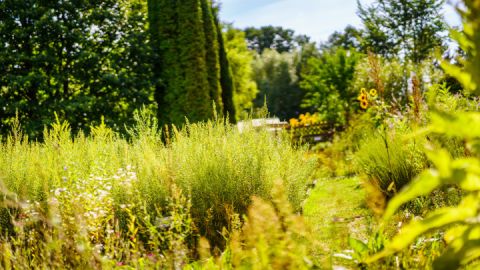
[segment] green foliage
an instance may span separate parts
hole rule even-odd
[[[222,124],[208,123],[206,124],[191,124],[184,130],[175,135],[170,146],[172,164],[176,173],[175,180],[182,189],[187,190],[192,194],[192,216],[199,221],[197,225],[203,234],[207,236],[214,246],[221,244],[223,239],[219,233],[222,227],[229,227],[229,211],[233,210],[238,213],[242,214],[246,212],[252,195],[266,199],[270,199],[270,191],[275,180],[283,179],[288,197],[295,211],[299,210],[306,191],[305,187],[314,167],[313,160],[306,160],[286,142],[271,139],[271,134],[265,131],[259,133],[248,127],[240,134],[235,127],[226,127]]]
[[[222,25],[219,20],[219,7],[215,6],[213,10],[219,48],[220,79],[220,83],[222,90],[223,112],[224,116],[228,116],[230,123],[236,123],[237,119],[236,115],[237,115],[234,101],[234,97],[235,87],[232,70],[228,58],[223,34]]]
[[[229,62],[234,80],[234,95],[233,97],[235,106],[236,116],[237,119],[245,118],[247,111],[253,107],[253,100],[256,96],[258,91],[256,83],[253,78],[254,76],[252,67],[252,63],[254,60],[254,55],[252,51],[248,50],[244,32],[240,30],[236,29],[231,26],[227,26],[224,34],[225,48],[227,51],[228,62]]]
[[[235,229],[229,241],[227,250],[217,259],[210,257],[207,242],[200,246],[203,257],[201,261],[188,266],[186,269],[317,269],[309,256],[309,250],[313,241],[310,237],[310,233],[302,217],[295,214],[292,210],[287,199],[286,192],[282,187],[282,182],[276,182],[272,193],[273,201],[269,202],[254,196],[243,226]]]
[[[479,159],[471,157],[452,159],[446,150],[428,151],[429,160],[434,164],[434,168],[424,171],[409,185],[400,193],[392,199],[384,215],[384,219],[389,219],[402,204],[419,196],[427,195],[435,189],[445,185],[457,185],[466,192],[458,206],[440,208],[427,215],[423,220],[410,223],[393,239],[386,249],[372,257],[371,260],[376,260],[406,248],[419,236],[431,230],[442,228],[449,228],[444,237],[448,244],[447,251],[434,262],[434,269],[454,269],[480,256],[477,252],[475,242],[478,242],[478,223],[471,219],[478,216],[478,206],[479,202],[478,191],[480,187],[478,183],[480,167]],[[478,113],[457,113],[456,117],[448,118],[439,117],[432,119],[431,131],[457,136],[465,139],[472,143],[478,140],[479,134],[461,123],[478,123]],[[478,154],[475,148],[471,150]]]
[[[169,80],[178,81],[178,88],[167,89],[162,109],[167,115],[166,121],[162,115],[158,117],[162,122],[169,123],[179,124],[184,122],[186,117],[191,121],[200,121],[213,117],[212,104],[208,82],[208,73],[206,61],[206,49],[205,33],[202,26],[202,15],[200,1],[183,1],[173,4],[176,8],[176,18],[177,32],[175,37],[175,41],[167,40],[165,42],[176,42],[176,55],[172,56],[179,67],[180,72],[179,77],[163,77],[164,81],[168,84]],[[164,66],[167,70],[170,67]]]
[[[431,87],[437,87],[436,84],[443,78],[443,72],[432,64],[433,60],[428,58],[421,62],[416,64],[410,63],[403,63],[398,59],[390,59],[377,55],[374,56],[366,56],[359,59],[355,72],[355,76],[353,84],[355,89],[359,89],[364,88],[369,89],[378,87],[375,81],[378,78],[384,88],[382,98],[394,107],[401,108],[403,104],[407,104],[411,89],[409,89],[409,83],[413,72],[422,80],[420,87],[422,92],[426,92]],[[372,67],[371,57],[375,57],[380,69],[375,71],[375,67]],[[428,78],[428,82],[423,80],[422,78]],[[375,78],[372,74],[377,74]]]
[[[50,191],[45,202],[14,200],[8,202],[18,208],[20,212],[12,217],[15,227],[15,235],[2,235],[0,261],[1,269],[84,269],[113,268],[129,266],[133,268],[177,268],[187,262],[189,253],[187,241],[192,235],[192,222],[189,214],[190,202],[178,189],[172,189],[172,195],[164,209],[164,217],[154,213],[147,213],[145,206],[133,204],[138,195],[132,189],[130,183],[136,181],[133,171],[121,170],[112,177],[92,176],[77,183]],[[118,205],[113,198],[119,187],[134,199],[127,205]],[[120,228],[118,221],[120,214],[126,217],[126,229]],[[168,220],[167,226],[162,224],[162,220]]]
[[[427,58],[435,48],[442,46],[442,32],[446,30],[446,26],[441,15],[441,9],[444,4],[445,0],[378,0],[369,6],[362,6],[358,0],[358,14],[364,25],[364,29],[363,42],[362,46],[375,53],[392,58],[399,54],[408,60],[418,63]]]
[[[199,121],[208,119],[213,117],[212,100],[222,112],[222,103],[220,99],[219,72],[219,57],[217,48],[217,30],[214,26],[213,13],[211,3],[205,0],[187,1],[176,3],[157,0],[152,0],[149,4],[150,29],[155,41],[154,45],[157,53],[155,68],[156,74],[160,80],[155,92],[155,99],[158,105],[158,117],[162,123],[172,123],[178,125],[185,123],[185,117],[192,121]]]
[[[223,107],[220,80],[219,44],[217,35],[221,35],[221,33],[217,28],[214,18],[213,10],[211,0],[201,0],[202,14],[202,19],[204,27],[205,39],[206,62],[207,68],[208,79],[210,91],[209,96],[214,102],[216,107],[219,112],[223,112]]]
[[[2,186],[20,203],[38,204],[48,220],[50,215],[57,215],[51,203],[52,199],[57,199],[62,222],[67,224],[60,230],[71,230],[69,236],[78,237],[84,228],[89,233],[82,241],[89,247],[99,244],[106,245],[107,238],[117,245],[130,245],[129,242],[111,239],[106,235],[109,228],[127,237],[134,230],[135,251],[142,254],[122,253],[125,246],[112,257],[131,265],[151,252],[155,254],[175,253],[171,241],[179,241],[179,252],[184,249],[191,250],[196,234],[207,236],[214,248],[223,246],[225,240],[221,233],[224,228],[231,229],[231,215],[235,213],[242,215],[246,213],[253,195],[268,201],[275,199],[270,195],[274,181],[281,179],[294,212],[299,211],[306,194],[306,186],[315,167],[314,161],[304,156],[304,152],[294,149],[287,140],[273,139],[267,131],[259,132],[247,127],[240,134],[235,126],[226,125],[222,122],[210,122],[199,124],[190,124],[181,130],[174,129],[165,146],[161,141],[162,132],[157,129],[157,122],[151,118],[151,113],[142,112],[134,117],[138,124],[129,131],[132,141],[127,141],[103,124],[92,128],[89,137],[81,133],[73,138],[68,123],[57,120],[45,133],[43,143],[30,142],[17,131],[0,145],[0,171]],[[180,189],[192,207],[183,202],[183,227],[166,239],[159,230],[170,223],[169,201],[175,199],[175,189]],[[23,210],[12,209],[1,213],[8,222],[9,212],[14,218],[13,223],[2,222],[2,228],[12,227]],[[52,238],[62,237],[63,231],[53,232]],[[157,238],[162,240],[158,245],[149,243]],[[89,217],[91,211],[99,218]],[[85,256],[72,252],[72,256]],[[48,252],[47,248],[38,252]],[[41,244],[49,245],[47,240]]]
[[[480,25],[479,21],[480,13],[480,8],[478,5],[478,1],[469,0],[464,1],[466,8],[465,10],[458,10],[462,16],[463,28],[463,32],[452,31],[452,37],[458,42],[461,49],[465,52],[466,56],[465,60],[460,60],[461,68],[445,61],[442,64],[442,68],[450,75],[457,79],[463,86],[467,93],[473,93],[477,95],[480,93],[480,78],[477,76],[480,69]]]
[[[358,54],[352,51],[347,51],[340,48],[330,52],[325,52],[318,58],[310,58],[307,63],[306,67],[302,70],[300,86],[306,92],[302,102],[302,106],[318,112],[322,115],[323,119],[333,123],[342,125],[348,121],[349,115],[352,110],[351,105],[355,99],[358,90],[353,89],[352,84],[354,78],[356,65],[359,58]]]
[[[321,50],[331,50],[337,48],[342,48],[346,50],[351,50],[355,49],[357,51],[361,51],[365,53],[367,51],[362,50],[361,46],[363,31],[354,27],[354,26],[349,25],[342,31],[336,31],[330,35],[328,39],[325,43],[321,44]]]
[[[447,250],[433,262],[433,269],[457,269],[477,260],[480,256],[479,246],[480,240],[480,226],[478,221],[480,200],[480,146],[480,131],[477,127],[480,123],[480,114],[476,112],[458,112],[450,113],[440,112],[432,114],[430,124],[426,132],[457,138],[464,141],[471,155],[454,159],[446,150],[433,148],[425,150],[434,167],[423,172],[409,185],[400,193],[392,199],[384,215],[385,220],[390,219],[397,209],[403,204],[420,196],[428,195],[434,190],[443,186],[455,185],[463,190],[464,195],[458,206],[444,207],[434,210],[421,220],[412,222],[405,226],[392,240],[384,250],[371,257],[369,261],[374,261],[408,248],[415,239],[429,232],[441,229],[446,230],[443,238],[447,245]],[[475,42],[469,43],[469,53],[473,56],[477,55],[480,50],[480,45],[478,32],[470,32],[472,28],[479,29],[480,23],[477,16],[470,16],[480,10],[479,1],[464,1],[467,11],[461,12],[465,27],[465,35]],[[473,82],[480,74],[480,69],[476,64],[467,62],[465,70],[453,69],[452,75],[456,76],[463,85],[467,91],[477,91],[477,86]],[[465,36],[457,36],[460,42],[464,46]],[[478,263],[474,265],[478,267]]]
[[[406,94],[408,87],[408,77],[412,68],[411,66],[404,65],[397,59],[389,60],[379,56],[375,56],[378,60],[380,68],[378,76],[384,87],[383,99],[392,104],[395,101],[405,102],[406,98],[405,92]],[[364,88],[369,89],[377,87],[375,80],[371,75],[373,68],[367,56],[361,58],[356,68],[356,75],[353,84],[356,89]]]
[[[275,27],[270,25],[271,26],[264,26],[259,28],[249,27],[244,30],[248,44],[250,49],[257,51],[257,53],[262,54],[264,50],[269,49],[278,51],[279,53],[288,52],[293,52],[295,48],[298,48],[310,42],[309,37],[302,35],[294,35],[294,31],[291,29],[285,29],[279,26]]]
[[[355,159],[358,167],[359,172],[367,176],[369,182],[375,186],[387,197],[392,197],[395,193],[406,185],[423,169],[427,166],[427,161],[422,152],[423,139],[413,139],[408,137],[410,130],[405,127],[397,126],[396,128],[383,129],[373,132],[361,142],[358,150],[355,155]]]
[[[2,20],[0,27],[0,132],[5,135],[17,111],[20,119],[28,135],[36,138],[41,136],[44,125],[48,125],[55,112],[71,123],[74,130],[87,130],[89,123],[98,123],[100,115],[104,115],[107,123],[118,131],[126,123],[131,123],[130,119],[134,111],[143,104],[153,107],[150,60],[151,56],[146,28],[146,18],[145,5],[137,1],[71,1],[59,3],[35,0],[27,1],[1,1],[0,6],[0,16]]]
[[[287,53],[289,52],[280,53],[274,50],[267,49],[262,54],[257,56],[253,64],[254,77],[259,90],[257,97],[254,101],[255,107],[259,108],[263,106],[266,98],[267,108],[271,114],[284,120],[297,116],[301,110],[300,105],[303,94],[298,84],[298,77],[297,70],[298,58],[298,53]]]

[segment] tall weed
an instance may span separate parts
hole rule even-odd
[[[90,135],[72,135],[68,123],[58,120],[45,131],[44,142],[32,142],[22,135],[19,129],[0,143],[0,178],[6,198],[13,203],[2,202],[0,214],[5,255],[2,260],[7,264],[25,265],[34,255],[38,260],[39,267],[58,268],[66,261],[77,267],[95,268],[100,265],[128,264],[135,267],[145,260],[163,265],[170,263],[182,264],[189,260],[198,234],[206,236],[214,247],[225,246],[223,228],[232,229],[232,214],[245,215],[254,196],[267,201],[275,200],[271,194],[274,181],[282,179],[288,199],[295,211],[300,211],[315,164],[301,149],[295,149],[289,141],[273,137],[268,132],[245,128],[241,134],[235,127],[219,121],[187,125],[181,130],[173,128],[167,144],[162,141],[162,132],[155,121],[147,113],[138,113],[136,117],[137,125],[130,130],[130,139],[121,137],[103,124],[91,128]],[[35,230],[25,230],[19,224],[34,217]],[[52,245],[59,250],[71,248],[73,253],[64,255],[51,250]],[[33,247],[26,239],[32,239],[39,244],[36,253],[29,253]],[[5,256],[16,252],[28,252],[22,255]],[[82,243],[81,253],[73,243]],[[176,199],[179,191],[185,199]],[[59,258],[47,258],[47,254],[53,254]],[[93,260],[82,261],[85,257]],[[32,237],[29,233],[39,234]]]

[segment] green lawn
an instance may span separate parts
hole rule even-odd
[[[319,264],[325,267],[332,267],[340,265],[353,265],[350,261],[333,255],[340,253],[348,255],[348,237],[350,235],[358,239],[366,240],[372,218],[372,214],[365,204],[365,193],[358,178],[354,177],[352,178],[342,178],[319,180],[316,186],[311,192],[304,206],[304,214],[307,224],[309,224],[319,242],[315,244],[314,250],[315,258]]]

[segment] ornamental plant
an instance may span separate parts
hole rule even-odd
[[[360,107],[364,110],[368,109],[369,105],[372,106],[373,106],[376,104],[378,96],[377,94],[377,90],[375,89],[371,89],[368,91],[364,88],[362,88],[358,97],[357,98],[357,99],[360,103]]]
[[[434,190],[443,186],[457,186],[463,190],[464,196],[457,206],[439,208],[429,214],[422,220],[416,220],[405,226],[391,241],[385,249],[368,259],[367,262],[373,262],[408,248],[418,237],[435,230],[446,230],[442,238],[447,245],[446,251],[433,262],[433,269],[457,269],[476,261],[480,258],[480,130],[480,112],[457,112],[453,113],[432,113],[431,122],[425,133],[430,134],[439,134],[460,139],[464,141],[470,156],[453,159],[447,150],[428,148],[426,152],[434,167],[424,171],[402,191],[390,201],[384,216],[385,221],[389,220],[398,208],[405,203],[418,197],[428,195]],[[467,92],[479,94],[480,90],[480,66],[478,65],[480,57],[480,0],[464,0],[466,10],[459,10],[463,20],[464,29],[462,33],[456,32],[455,37],[467,57],[464,63],[464,69],[454,67],[447,63],[443,63],[446,71],[459,80]]]
[[[313,114],[308,113],[304,114],[300,114],[298,118],[291,118],[289,121],[290,127],[294,128],[308,126],[322,123],[322,120],[320,115],[318,112]]]

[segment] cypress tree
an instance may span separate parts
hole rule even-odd
[[[175,1],[155,0],[148,0],[148,7],[149,27],[151,38],[151,42],[154,54],[154,62],[153,69],[156,82],[156,86],[154,95],[158,108],[158,118],[161,123],[171,123],[174,115],[180,112],[173,107],[168,102],[167,96],[171,99],[175,99],[175,93],[180,91],[183,86],[180,79],[181,71],[177,56],[179,52],[178,47],[177,37],[179,33],[178,29],[177,14]]]
[[[200,0],[179,0],[177,5],[178,25],[179,33],[177,37],[178,43],[178,61],[181,66],[182,76],[178,79],[182,80],[183,87],[172,93],[176,95],[170,96],[167,92],[166,100],[171,108],[178,108],[181,113],[175,115],[173,123],[182,123],[185,115],[190,121],[201,121],[213,117],[213,107],[211,101],[206,62],[205,37],[203,29],[202,16]]]
[[[201,0],[203,23],[205,38],[206,62],[207,67],[208,79],[210,90],[210,97],[215,103],[218,112],[223,113],[223,107],[221,94],[220,75],[219,50],[218,39],[217,35],[222,33],[218,33],[213,16],[212,5],[211,0]]]
[[[236,114],[233,96],[235,90],[234,85],[233,77],[231,68],[228,60],[223,37],[221,24],[219,20],[218,11],[218,7],[213,8],[213,17],[217,32],[219,60],[220,66],[220,83],[222,90],[221,94],[223,103],[223,112],[225,116],[229,115],[229,121],[232,123],[236,123]]]
[[[158,107],[158,116],[161,123],[172,123],[178,125],[184,123],[186,117],[192,122],[205,120],[213,116],[212,99],[221,107],[221,102],[220,98],[215,99],[215,95],[219,96],[218,80],[219,76],[218,66],[215,54],[207,54],[207,35],[204,30],[209,26],[204,23],[201,0],[149,0],[149,15],[152,41],[157,57],[154,69],[158,80],[155,96]],[[208,38],[215,38],[214,32],[209,31]],[[206,9],[206,18],[208,18],[208,9]]]

